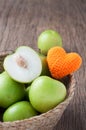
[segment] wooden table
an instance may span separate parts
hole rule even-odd
[[[43,31],[47,29],[53,29],[59,32],[63,38],[63,47],[68,51],[73,51],[77,52],[82,56],[83,62],[83,63],[80,69],[75,73],[75,77],[76,81],[77,81],[75,94],[73,99],[64,113],[61,119],[57,125],[52,129],[55,130],[86,130],[86,1],[84,0],[0,0],[0,51],[11,50],[15,50],[18,46],[23,45],[28,45],[33,48],[37,50],[37,38],[39,34]]]

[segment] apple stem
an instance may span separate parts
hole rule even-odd
[[[19,66],[25,68],[29,67],[28,66],[26,60],[21,56],[19,54],[16,58],[16,61]]]

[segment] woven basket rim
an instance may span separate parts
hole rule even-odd
[[[43,117],[48,117],[46,116],[50,117],[52,112],[54,112],[54,113],[58,111],[59,109],[59,113],[61,109],[62,111],[63,105],[65,109],[65,105],[68,105],[72,98],[73,98],[75,89],[75,85],[76,81],[75,82],[74,74],[70,74],[69,76],[70,78],[69,89],[68,90],[69,92],[67,93],[69,93],[66,99],[61,103],[52,109],[45,113],[43,113],[39,115],[32,117],[28,119],[21,120],[17,120],[12,122],[4,122],[0,121],[0,125],[11,124],[21,123],[25,121],[29,121],[27,122],[31,121],[30,122],[34,120],[39,119]],[[0,57],[10,54],[14,53],[13,52],[12,50],[9,51],[8,49],[8,51],[4,51],[0,52]]]

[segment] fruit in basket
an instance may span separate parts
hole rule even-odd
[[[11,121],[21,120],[29,118],[33,116],[36,116],[38,113],[32,106],[28,101],[21,101],[19,102],[18,102],[14,104],[7,108],[3,115],[3,120],[4,122]]]
[[[29,99],[33,107],[38,111],[42,113],[46,112],[51,109],[53,108],[65,99],[66,95],[66,88],[64,84],[59,81],[56,80],[51,78],[52,77],[45,76],[41,76],[37,78],[36,78],[31,85],[30,89],[29,90]]]
[[[29,96],[28,95],[30,87],[29,85],[25,90],[25,100],[29,101]]]
[[[50,73],[47,62],[47,57],[40,53],[38,53],[40,57],[42,64],[42,68],[41,75],[45,75],[50,76]]]
[[[48,51],[47,60],[49,68],[50,71],[53,78],[59,79],[64,77],[67,76],[67,75],[72,73],[78,69],[80,68],[78,67],[80,67],[82,63],[82,59],[80,55],[76,53],[72,52],[70,53],[66,53],[66,51],[61,47],[54,47],[52,48]]]
[[[16,53],[7,56],[4,61],[4,68],[10,76],[12,78],[17,81],[21,83],[27,83],[31,82],[37,77],[41,74],[42,66],[41,61],[39,56],[32,48],[25,46],[21,46],[14,52]]]
[[[6,108],[12,104],[23,99],[25,92],[25,88],[23,84],[17,82],[10,78],[8,74],[5,72],[4,72],[0,74],[0,107]]]
[[[62,39],[59,33],[53,30],[46,30],[44,31],[39,35],[38,40],[38,44],[37,42],[38,46],[38,47],[41,53],[45,55],[47,55],[48,50],[53,47],[56,46],[62,46]]]

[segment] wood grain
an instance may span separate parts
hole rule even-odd
[[[80,69],[75,73],[75,77],[77,82],[76,86],[76,90],[74,98],[64,113],[61,119],[57,125],[52,129],[55,130],[85,130],[86,128],[86,1],[84,0],[38,0],[0,0],[0,51],[7,50],[13,50],[17,48],[18,46],[23,45],[28,45],[33,48],[37,50],[37,38],[40,33],[46,29],[53,29],[57,31],[62,35],[63,39],[63,46],[69,53],[69,51],[73,51],[77,52],[82,56],[83,62],[83,63]]]

